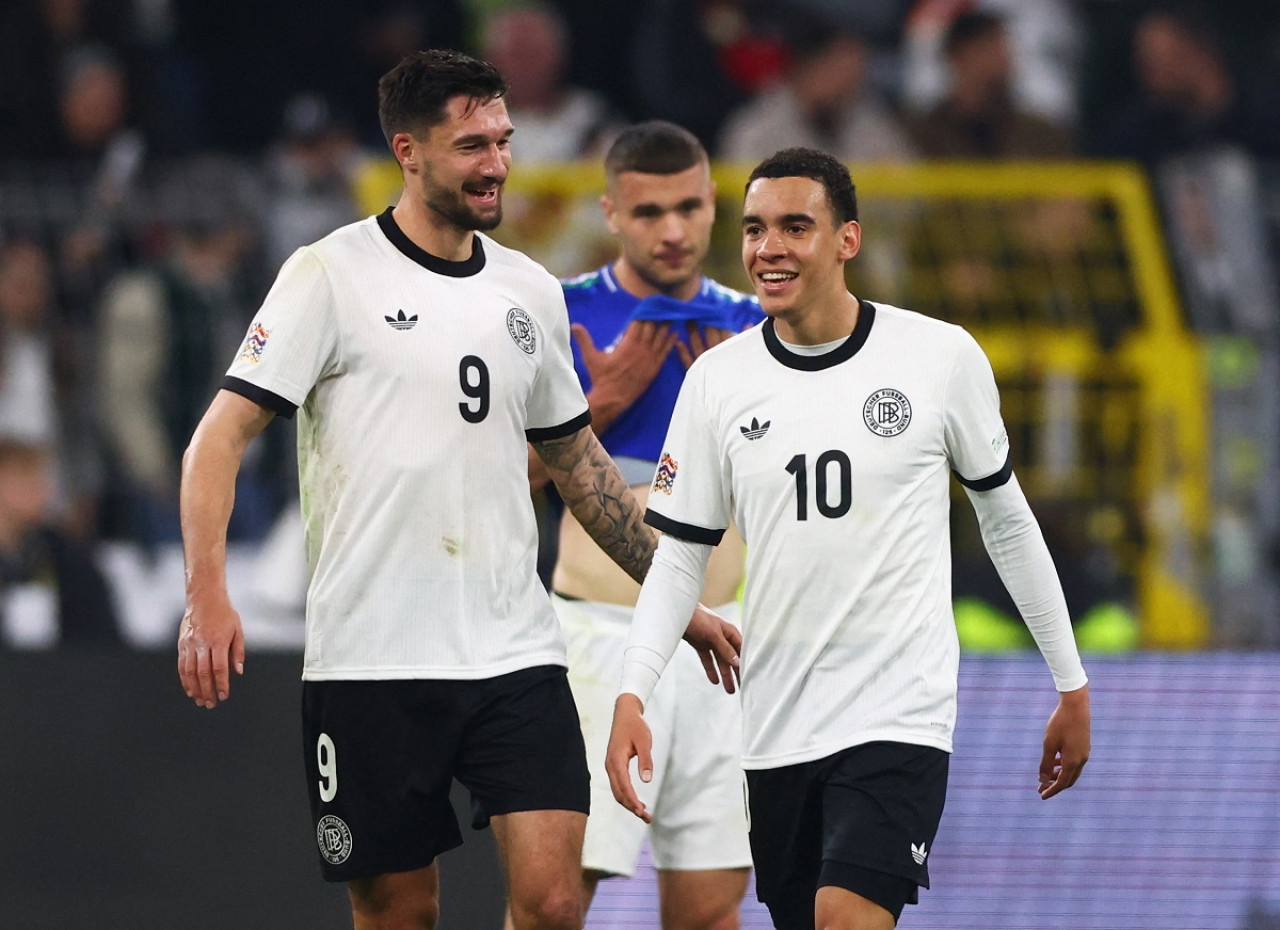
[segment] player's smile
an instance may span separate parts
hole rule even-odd
[[[798,273],[793,271],[775,270],[758,272],[756,276],[760,283],[759,290],[773,296],[784,294],[791,285],[798,277]]]

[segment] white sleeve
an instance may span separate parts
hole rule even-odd
[[[541,353],[541,364],[530,396],[526,404],[526,438],[532,443],[561,437],[590,424],[588,404],[573,364],[569,318],[562,290],[558,281],[547,274],[547,294],[539,294],[539,299],[546,298],[536,319],[543,329],[534,336],[543,343],[534,350]],[[530,325],[529,321],[518,319],[520,311],[513,309],[509,313],[508,327]]]
[[[628,646],[625,651],[620,693],[636,694],[643,704],[647,702],[662,672],[677,648],[697,604],[712,546],[664,535],[660,540],[634,610]]]
[[[285,416],[292,416],[294,409],[303,404],[317,382],[339,364],[339,334],[333,289],[323,262],[309,246],[295,252],[284,264],[252,324],[238,354],[227,371],[223,386]]]
[[[961,483],[968,489],[980,491],[995,487],[1007,481],[1011,473],[1008,438],[1000,412],[1000,399],[991,366],[984,352],[970,334],[961,329],[959,343],[947,380],[945,414],[945,441],[951,466]]]
[[[719,544],[731,521],[732,514],[726,461],[719,448],[719,432],[705,402],[706,356],[701,356],[691,367],[679,391],[646,507],[645,521],[664,534],[712,546]]]
[[[1061,583],[1041,530],[1014,475],[1006,483],[988,490],[976,491],[966,487],[966,492],[976,511],[984,544],[1001,578],[1033,636],[1052,673],[1058,691],[1072,691],[1084,686],[1088,681],[1079,656]]]

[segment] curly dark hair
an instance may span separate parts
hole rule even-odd
[[[846,166],[832,155],[815,149],[797,147],[781,150],[762,161],[752,172],[747,183],[748,189],[755,180],[794,177],[804,177],[821,182],[838,224],[858,220],[855,185]]]
[[[461,94],[478,104],[504,97],[509,90],[503,75],[491,64],[450,49],[429,49],[408,54],[380,79],[378,85],[378,114],[383,133],[389,144],[394,135],[400,132],[422,131],[445,121],[447,101]]]

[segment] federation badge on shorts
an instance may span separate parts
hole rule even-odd
[[[509,333],[519,348],[527,354],[534,354],[536,347],[536,330],[530,317],[525,311],[519,308],[511,308],[507,315],[507,326]]]
[[[340,865],[349,858],[353,844],[351,831],[341,818],[331,815],[326,815],[319,820],[316,831],[317,843],[322,856],[330,865]]]
[[[661,457],[653,484],[653,490],[670,496],[678,468],[678,463],[664,452]]]
[[[250,329],[243,344],[239,357],[248,362],[255,364],[259,362],[270,331],[256,321]]]
[[[869,429],[878,436],[891,437],[900,434],[907,428],[911,420],[911,405],[905,395],[894,389],[885,388],[872,393],[864,405],[864,421]]]

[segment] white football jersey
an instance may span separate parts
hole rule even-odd
[[[952,470],[970,487],[991,488],[1007,481],[1012,471],[992,369],[979,346],[964,329],[899,308],[862,302],[854,333],[831,352],[811,356],[790,351],[777,337],[771,320],[704,353],[691,368],[681,391],[648,503],[647,521],[663,532],[694,542],[715,544],[732,518],[748,544],[741,657],[745,768],[771,768],[823,758],[850,746],[885,739],[952,750],[959,650],[952,609],[949,527],[949,483]]]
[[[537,530],[528,487],[526,441],[565,436],[590,423],[586,401],[572,366],[566,308],[558,280],[529,258],[477,233],[472,258],[452,263],[427,254],[404,235],[388,212],[345,227],[294,254],[283,266],[230,369],[224,387],[287,416],[297,407],[300,484],[309,570],[304,679],[484,678],[539,664],[565,664],[565,651],[554,612],[536,573]]]

